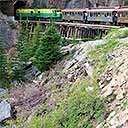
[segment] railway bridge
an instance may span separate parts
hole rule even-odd
[[[55,22],[55,25],[57,30],[63,38],[71,39],[76,38],[77,40],[81,40],[89,38],[95,38],[96,36],[101,37],[105,34],[111,29],[118,29],[121,27],[119,26],[102,25],[90,24],[80,23],[76,23],[60,22]],[[31,36],[34,30],[34,28],[37,22],[38,22],[42,25],[42,29],[43,29],[47,28],[50,24],[50,22],[48,21],[31,21],[29,22],[30,26],[30,34]]]

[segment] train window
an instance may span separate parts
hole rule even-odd
[[[31,14],[33,14],[33,11],[31,11]]]
[[[128,17],[128,12],[126,12],[126,17]]]
[[[40,13],[40,11],[37,12]]]
[[[128,12],[126,12],[126,17],[128,17]]]
[[[101,16],[100,12],[99,14],[98,12],[98,16]]]
[[[119,15],[117,16],[122,17],[122,14],[120,13],[117,14]]]
[[[125,17],[125,15],[123,11],[122,13],[122,17]]]
[[[56,12],[61,12],[61,10],[57,10]]]
[[[94,16],[93,15],[93,13],[90,13],[90,17]]]

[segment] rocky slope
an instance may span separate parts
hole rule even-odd
[[[113,53],[113,54],[115,57],[113,61],[114,61],[111,67],[110,65],[105,72],[101,76],[99,84],[100,84],[101,91],[101,95],[108,99],[108,103],[107,107],[108,112],[108,116],[107,117],[97,128],[101,128],[105,127],[114,128],[120,127],[121,128],[127,128],[128,126],[128,47],[126,46],[119,46],[118,49],[117,47]],[[124,40],[127,42],[128,42],[128,40]]]
[[[101,122],[98,124],[92,118],[94,125],[93,123],[94,128],[117,128],[115,127],[128,128],[127,120],[128,122],[128,113],[127,90],[128,80],[127,76],[128,72],[127,70],[128,66],[128,49],[127,45],[128,40],[127,35],[127,31],[121,33],[122,30],[118,32],[113,32],[108,38],[112,40],[117,40],[118,43],[109,42],[111,44],[107,44],[106,40],[101,40],[85,42],[75,45],[70,44],[69,46],[66,46],[61,49],[63,55],[69,55],[66,58],[56,64],[53,68],[48,71],[44,72],[39,76],[35,80],[26,82],[21,84],[17,87],[12,88],[9,93],[10,97],[10,102],[15,108],[17,112],[17,117],[28,117],[24,120],[28,120],[26,122],[31,124],[32,119],[36,113],[40,117],[42,117],[48,112],[52,112],[60,103],[70,97],[70,90],[75,84],[80,87],[81,80],[85,79],[92,80],[91,84],[95,84],[96,78],[99,85],[100,92],[100,96],[105,98],[107,103],[106,102],[105,107],[106,111],[102,118]],[[90,58],[90,52],[88,57],[87,51],[94,51],[92,50],[96,48],[92,55],[94,58]],[[95,77],[100,73],[102,68],[103,68],[102,73],[99,78]],[[89,90],[93,90],[94,86],[86,88]],[[29,124],[23,123],[24,127]],[[84,82],[85,86],[89,84]],[[99,72],[95,73],[96,69]],[[35,117],[34,121],[37,119]],[[105,70],[103,67],[106,67]],[[98,56],[97,54],[98,51]]]
[[[51,4],[53,4],[60,8],[82,8],[89,7],[104,6],[115,6],[124,5],[124,1],[118,0],[101,0],[103,1],[99,0],[49,0]]]
[[[3,44],[6,50],[7,48],[7,50],[13,47],[16,41],[17,33],[16,26],[14,22],[13,23],[12,19],[8,18],[5,14],[4,16],[0,11],[0,32],[2,39],[3,37],[3,43],[5,44]]]

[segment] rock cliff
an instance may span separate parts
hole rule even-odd
[[[16,40],[17,33],[15,23],[11,20],[13,19],[11,19],[5,15],[3,15],[0,11],[0,33],[3,38],[3,40],[4,44],[3,44],[6,49],[10,49],[15,44]]]
[[[49,0],[49,3],[56,5],[57,7],[64,8],[82,8],[89,7],[104,6],[115,6],[124,5],[125,1],[124,0],[120,1],[122,0],[101,0],[103,1],[99,0]]]

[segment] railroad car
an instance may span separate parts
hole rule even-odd
[[[122,8],[118,9],[118,13],[117,11],[118,15],[117,14],[118,17],[118,23],[121,24],[128,24],[128,8]]]
[[[93,22],[104,23],[102,22],[106,23],[110,23],[114,22],[113,19],[114,21],[113,16],[116,15],[117,12],[114,8],[112,9],[113,8],[109,9],[105,8],[107,9],[88,9],[87,12],[88,16],[87,17],[87,21],[89,22]]]
[[[28,19],[26,18],[31,19],[51,19],[49,18],[56,19],[62,19],[62,14],[60,9],[17,9],[16,12],[16,19],[21,19],[19,18],[24,19]]]
[[[62,17],[63,21],[84,21],[85,20],[84,15],[86,11],[86,9],[65,9],[63,10],[62,11]]]
[[[87,9],[66,9],[62,10],[62,19],[65,21],[80,21],[88,23],[97,23],[95,22],[102,23],[100,22],[104,23],[102,22],[107,23],[113,23],[114,21],[113,22],[113,17],[115,16],[117,12],[115,8],[106,8],[102,9],[98,8],[92,9],[85,8]]]

